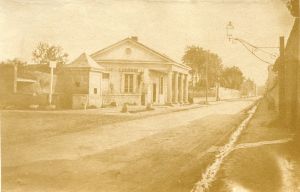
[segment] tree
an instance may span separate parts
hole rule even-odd
[[[63,51],[62,47],[53,45],[49,45],[49,44],[44,42],[40,42],[32,53],[33,59],[36,63],[41,64],[49,64],[50,61],[54,61],[57,62],[58,68],[60,67],[67,62],[68,53],[63,53]]]
[[[185,51],[184,55],[182,58],[183,63],[191,67],[192,68],[191,72],[193,87],[195,87],[199,82],[201,76],[202,78],[203,72],[203,71],[206,59],[207,52],[202,48],[192,45],[194,46],[188,46]]]
[[[187,47],[183,57],[182,58],[183,63],[184,63],[192,68],[192,70],[194,73],[198,73],[202,70],[203,70],[206,59],[208,52],[206,51],[202,48],[192,45],[194,46],[189,46]]]
[[[294,17],[299,17],[299,10],[300,12],[299,8],[300,4],[299,6],[299,0],[290,0],[287,2],[287,6],[291,13]]]
[[[208,66],[208,83],[209,87],[211,87],[215,86],[218,81],[219,83],[220,78],[223,68],[222,61],[220,57],[217,54],[211,53],[209,57]]]
[[[198,88],[205,87],[206,83],[206,63],[207,65],[208,86],[210,87],[214,86],[217,81],[223,67],[221,58],[216,54],[210,52],[198,46],[188,46],[185,51],[184,55],[182,58],[183,63],[191,67],[192,69],[191,74],[192,72],[193,86],[197,85],[195,86]]]
[[[224,69],[221,75],[221,85],[224,87],[232,89],[240,90],[242,84],[244,79],[243,74],[239,68],[235,66],[231,67],[228,67]]]

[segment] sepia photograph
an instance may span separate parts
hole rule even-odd
[[[0,0],[0,84],[1,178],[0,187],[2,192],[300,192],[300,39],[299,0]]]

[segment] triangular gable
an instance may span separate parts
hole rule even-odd
[[[174,63],[176,62],[164,55],[159,53],[152,49],[140,43],[136,40],[134,40],[130,38],[127,38],[114,44],[108,47],[94,53],[90,56],[96,61],[111,61],[116,60],[135,61],[156,62],[161,62]]]

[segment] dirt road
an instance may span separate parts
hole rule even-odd
[[[253,100],[247,100],[224,102],[206,107],[155,116],[123,122],[105,125],[73,133],[62,134],[46,138],[41,138],[31,142],[16,143],[8,145],[2,144],[4,157],[3,166],[3,189],[10,191],[150,191],[190,191],[195,183],[199,178],[207,165],[212,162],[215,153],[210,153],[214,147],[224,144],[229,135],[239,124],[245,116],[241,111],[252,104]]]

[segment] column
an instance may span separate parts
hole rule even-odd
[[[125,76],[122,72],[120,76],[121,77],[120,80],[120,93],[124,93],[125,92],[124,88],[125,84]]]
[[[172,85],[173,87],[172,82],[173,82],[172,79],[173,81],[172,77],[173,73],[170,71],[169,73],[168,71],[167,84],[167,104],[171,104],[172,102],[172,97],[173,99],[172,92]]]
[[[184,81],[184,102],[187,103],[188,103],[188,87],[189,89],[188,75],[187,74],[183,76],[185,77]]]
[[[176,72],[174,72],[174,103],[178,103],[178,73]]]
[[[138,92],[137,85],[137,75],[135,74],[133,74],[133,93],[137,93]]]
[[[179,79],[180,79],[179,86],[179,103],[183,103],[184,90],[183,87],[184,82],[184,78],[183,74],[180,74]]]
[[[149,93],[151,93],[150,89],[151,91],[150,82],[149,73],[149,69],[147,68],[144,69],[143,78],[144,85],[143,89],[143,93],[145,98],[144,97],[145,101],[145,105],[150,104],[152,100],[151,94]]]

